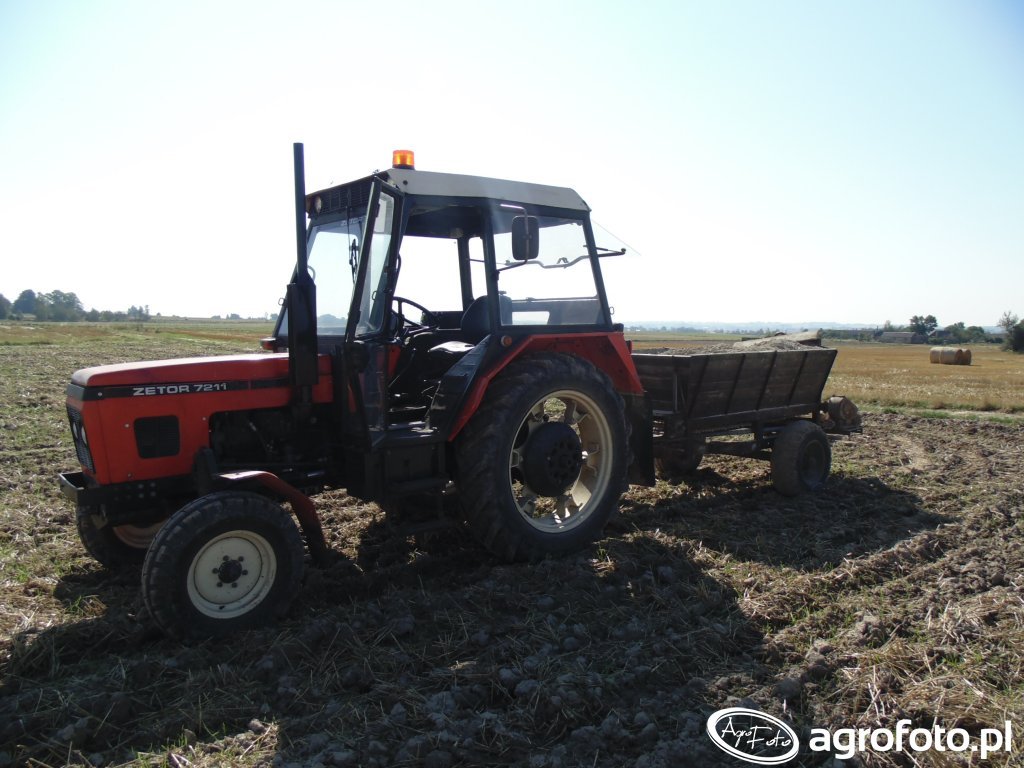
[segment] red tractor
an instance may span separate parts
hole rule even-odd
[[[698,405],[709,384],[691,381],[676,357],[670,374],[651,361],[651,387],[665,391],[652,400],[608,304],[600,259],[622,253],[596,241],[588,206],[573,189],[414,170],[411,153],[397,152],[392,169],[306,196],[301,145],[295,145],[297,262],[273,336],[262,341],[267,353],[102,366],[75,372],[68,390],[67,408],[81,471],[60,475],[64,493],[76,502],[79,534],[87,550],[105,566],[142,563],[142,599],[160,628],[179,637],[222,635],[267,622],[285,612],[301,581],[304,561],[303,537],[314,561],[323,560],[327,548],[311,495],[331,487],[392,510],[412,505],[454,508],[484,545],[506,560],[532,560],[577,550],[598,538],[629,482],[653,485],[656,465],[693,467],[707,451],[738,453],[740,442],[710,443],[708,438],[750,423],[749,455],[764,458],[777,439],[786,443],[785,492],[820,488],[829,472],[829,446],[820,427],[834,423],[819,398],[835,351],[808,352],[812,363],[781,367],[787,402],[766,404],[774,362],[761,383],[733,382],[731,392],[761,387],[757,410],[730,411],[719,397],[715,407],[730,417],[708,421]],[[698,409],[681,412],[680,397]]]

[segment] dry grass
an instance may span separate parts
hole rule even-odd
[[[1001,350],[995,345],[974,345],[970,347],[973,358],[971,366],[954,366],[929,363],[929,348],[924,345],[836,344],[840,351],[829,382],[829,391],[851,397],[856,403],[938,409],[1016,412],[1024,411],[1024,356]]]

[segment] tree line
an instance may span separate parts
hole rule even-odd
[[[940,329],[938,319],[933,315],[913,315],[905,325],[897,325],[887,320],[881,328],[841,329],[824,329],[823,333],[825,337],[851,340],[872,341],[878,340],[884,332],[912,332],[940,344],[991,343],[1002,343],[1003,348],[1017,352],[1024,352],[1024,321],[1011,311],[1005,311],[997,322],[1000,332],[991,334],[979,326],[967,326],[962,322],[957,322]]]
[[[31,289],[22,291],[13,302],[0,293],[0,320],[12,320],[33,319],[37,321],[75,322],[79,321],[102,322],[135,321],[148,321],[150,317],[149,306],[131,306],[127,311],[115,311],[90,309],[86,311],[76,294],[55,290],[48,293],[37,293]]]
[[[988,333],[981,326],[967,326],[961,321],[947,326],[941,329],[948,340],[957,343],[983,342],[988,340]],[[939,324],[935,316],[930,315],[914,315],[910,319],[906,330],[922,334],[926,336],[939,329]]]
[[[1004,334],[1003,347],[1017,352],[1024,352],[1024,322],[1014,313],[1008,310],[1004,312],[996,323]],[[979,326],[966,326],[962,321],[942,328],[947,340],[954,343],[984,342],[990,339],[987,332]],[[885,330],[908,330],[928,336],[938,329],[939,324],[934,315],[915,315],[910,318],[908,325],[903,328],[894,328],[887,321]]]

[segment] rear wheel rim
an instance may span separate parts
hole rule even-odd
[[[277,559],[271,543],[260,534],[246,530],[236,530],[219,535],[202,546],[190,563],[187,578],[188,595],[191,603],[203,615],[218,619],[236,618],[251,611],[261,604],[273,588],[277,572]]]
[[[611,426],[604,412],[590,396],[576,390],[559,390],[539,398],[528,410],[520,424],[509,454],[508,473],[509,492],[520,515],[535,530],[545,533],[563,533],[579,527],[594,513],[605,496],[611,480],[614,459]],[[569,425],[579,438],[582,453],[579,473],[563,492],[550,496],[541,495],[528,485],[524,473],[525,451],[530,435],[542,425],[553,421]]]

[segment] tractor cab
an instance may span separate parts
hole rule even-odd
[[[437,429],[445,440],[454,426],[448,402],[438,409],[438,398],[451,401],[479,364],[487,364],[525,336],[613,330],[598,258],[612,251],[597,248],[586,203],[572,189],[469,176],[415,170],[411,152],[399,151],[390,170],[304,196],[303,207],[309,223],[305,233],[307,274],[315,284],[315,312],[295,313],[293,305],[306,309],[306,301],[287,297],[269,346],[297,357],[314,352],[295,348],[297,339],[312,338],[315,324],[315,353],[339,359],[361,413],[348,413],[364,433],[381,440],[391,426]],[[468,357],[473,362],[470,371],[455,368]],[[303,279],[301,263],[293,275],[293,284]],[[303,370],[301,359],[292,368]]]

